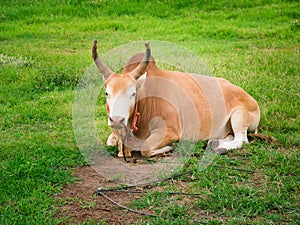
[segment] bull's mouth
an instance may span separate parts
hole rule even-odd
[[[122,140],[123,144],[127,144],[128,145],[132,143],[134,139],[134,136],[132,132],[125,124],[120,124],[122,125],[114,126],[110,126],[114,131],[115,134]]]
[[[117,131],[125,130],[125,125],[121,124],[116,124],[118,125],[114,124],[108,124],[110,125],[108,126],[114,130],[119,130]]]
[[[133,134],[133,130],[130,129],[127,125],[126,120],[124,117],[120,117],[116,116],[117,117],[109,117],[108,124],[111,129],[113,129],[115,134],[122,140],[123,144],[128,144],[128,145],[132,144],[135,138]]]

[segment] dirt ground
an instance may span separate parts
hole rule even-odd
[[[132,224],[146,219],[144,217],[135,213],[126,211],[126,210],[120,208],[102,196],[93,194],[95,190],[100,187],[111,187],[117,185],[110,182],[98,174],[90,167],[87,166],[76,169],[74,175],[78,180],[73,184],[64,188],[64,189],[58,197],[58,200],[61,202],[59,210],[56,216],[59,218],[67,217],[68,218],[59,224],[75,224],[86,221],[91,221],[98,222],[105,221],[105,224]],[[105,194],[118,203],[125,206],[134,200],[139,198],[139,194],[133,194],[109,192],[105,192]],[[151,214],[151,211],[146,212]]]

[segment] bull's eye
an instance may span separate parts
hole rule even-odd
[[[106,92],[105,91],[105,96],[108,97],[110,97],[110,95]]]
[[[132,97],[135,97],[136,93],[134,92],[132,95]]]

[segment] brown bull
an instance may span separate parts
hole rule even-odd
[[[142,156],[149,157],[171,151],[170,143],[183,139],[204,140],[209,140],[208,144],[222,155],[232,149],[241,148],[243,143],[248,143],[247,131],[256,131],[260,118],[260,111],[257,102],[241,88],[234,85],[225,79],[193,74],[163,70],[157,67],[148,43],[146,43],[146,54],[140,53],[130,58],[124,67],[122,74],[115,73],[102,62],[97,53],[97,40],[93,47],[93,57],[97,66],[103,75],[106,94],[106,107],[108,115],[108,124],[111,128],[112,132],[107,141],[107,145],[116,145],[119,139],[119,157],[124,154],[120,151],[122,144],[125,145],[124,155],[131,156],[131,150],[141,151]]]

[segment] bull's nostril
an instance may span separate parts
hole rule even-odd
[[[125,118],[126,117],[115,116],[113,117],[108,117],[109,121],[109,126],[115,129],[120,129],[124,127],[125,125],[126,127]]]

